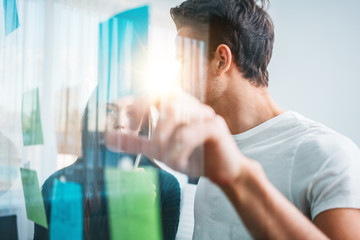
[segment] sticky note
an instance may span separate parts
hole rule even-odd
[[[24,168],[20,168],[22,182],[26,208],[27,218],[32,221],[46,228],[48,228],[43,199],[40,190],[36,171]]]
[[[155,197],[154,186],[157,186],[157,173],[152,169],[146,169],[145,172],[133,171],[125,171],[115,168],[107,168],[105,171],[106,191],[108,204],[108,214],[110,221],[111,239],[141,239],[156,240],[161,239],[161,227],[159,219],[160,218],[158,197]]]
[[[79,239],[83,239],[83,217],[82,194],[81,185],[77,183],[71,182],[62,182],[55,178],[54,182],[51,203],[51,214],[49,227],[50,229],[50,239],[53,240],[73,239],[75,240]]]
[[[5,33],[6,36],[13,32],[15,30],[19,27],[19,22],[17,8],[16,4],[16,0],[3,0],[4,13]]]
[[[23,94],[22,103],[22,122],[23,142],[24,146],[43,144],[43,137],[41,121],[40,113],[39,94],[38,88],[28,91]]]
[[[100,96],[104,101],[108,102],[130,94],[135,95],[141,95],[145,88],[144,79],[145,81],[148,56],[148,39],[149,17],[149,10],[148,6],[132,9],[118,14],[104,22],[100,23],[99,34],[99,84]]]

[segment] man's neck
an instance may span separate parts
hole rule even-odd
[[[269,92],[267,87],[253,87],[247,80],[241,79],[233,79],[228,82],[226,89],[222,95],[212,106],[217,114],[221,115],[225,119],[232,135],[242,133],[257,126],[270,119],[277,116],[285,111],[276,104]]]

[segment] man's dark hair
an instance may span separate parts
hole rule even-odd
[[[184,26],[190,27],[196,31],[201,33],[205,29],[209,29],[209,39],[208,43],[209,55],[212,58],[215,51],[220,44],[226,44],[230,49],[233,55],[234,61],[239,70],[243,75],[247,79],[256,86],[268,86],[268,74],[267,67],[271,59],[274,40],[274,29],[272,21],[265,9],[266,0],[256,1],[258,0],[188,0],[175,7],[170,9],[170,13],[178,29]]]

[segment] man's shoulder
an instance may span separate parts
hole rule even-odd
[[[295,151],[296,158],[300,158],[302,159],[306,158],[310,160],[316,158],[320,158],[325,159],[331,156],[346,157],[357,155],[355,156],[359,157],[359,150],[355,143],[345,136],[337,132],[323,124],[305,117],[299,113],[290,111],[287,115],[286,118],[284,118],[274,127],[277,134],[278,138],[292,139],[292,141],[287,141],[292,148],[296,146],[296,153]]]
[[[298,134],[294,136],[301,138],[302,145],[318,145],[323,146],[321,145],[336,144],[334,145],[341,144],[349,144],[349,143],[353,144],[351,140],[345,136],[328,127],[324,124],[307,118],[300,114],[296,112],[290,112],[288,119],[281,124],[286,125],[287,129],[290,129]]]
[[[331,158],[335,161],[340,160],[344,162],[351,160],[356,160],[360,161],[360,153],[359,149],[355,143],[347,137],[329,128],[323,124],[306,118],[301,116],[299,119],[304,127],[300,142],[296,154],[296,158],[305,159],[316,159],[317,161],[322,160],[328,160]]]
[[[311,134],[315,135],[328,134],[336,134],[336,132],[325,125],[317,121],[308,118],[294,111],[288,111],[279,124],[283,126],[282,127],[294,130],[296,130],[304,134]]]
[[[298,124],[302,126],[300,131],[297,131],[298,136],[294,150],[295,154],[292,162],[291,179],[291,194],[294,204],[304,213],[313,219],[317,214],[328,209],[335,208],[346,208],[344,207],[359,208],[359,203],[353,204],[359,196],[358,185],[359,181],[360,161],[360,149],[349,138],[329,128],[323,124],[298,115],[297,118]]]

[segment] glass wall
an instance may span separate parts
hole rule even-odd
[[[192,239],[194,228],[194,197],[198,179],[175,171],[153,157],[139,153],[143,150],[134,139],[148,140],[154,138],[154,128],[161,129],[160,119],[167,119],[158,112],[165,106],[148,104],[153,99],[173,92],[185,91],[203,101],[206,89],[207,28],[198,39],[177,36],[177,31],[169,12],[170,8],[180,4],[181,0],[0,0],[0,239]],[[352,0],[347,3],[323,1],[271,1],[270,14],[274,21],[276,40],[269,70],[271,91],[280,105],[287,109],[293,109],[346,135],[360,145],[360,113],[357,109],[359,77],[357,72],[360,56],[358,23],[360,2]],[[237,235],[240,220],[229,203],[225,212],[222,208],[208,209],[217,204],[218,195],[225,201],[221,191],[201,179],[197,193],[195,215],[202,221],[194,230],[208,234],[209,230],[201,227],[211,221],[222,229],[213,238]],[[171,157],[159,149],[152,149],[152,154],[165,159]],[[199,147],[195,157],[201,162],[203,153]],[[186,123],[188,116],[177,116]],[[213,205],[204,204],[203,199],[209,200]],[[123,152],[123,146],[134,151]]]
[[[169,13],[170,7],[177,5],[181,1],[109,1],[87,0],[82,1],[54,0],[4,0],[0,10],[0,179],[0,232],[9,239],[190,239],[193,231],[193,206],[195,187],[186,175],[174,171],[155,159],[150,159],[143,155],[119,151],[117,144],[107,145],[107,138],[114,136],[120,131],[149,138],[158,118],[158,111],[152,106],[146,106],[146,114],[139,117],[132,111],[143,98],[177,90],[181,86],[202,98],[203,82],[194,79],[204,79],[203,71],[205,46],[202,41],[191,39],[176,39],[176,30]],[[194,61],[183,67],[177,60],[175,46],[178,42],[181,55]],[[180,81],[185,73],[188,81]]]

